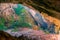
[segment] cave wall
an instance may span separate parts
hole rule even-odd
[[[60,17],[60,0],[0,0],[0,3],[5,3],[3,2],[7,3],[6,2],[10,3],[8,2],[13,3],[20,3],[24,4],[24,3],[33,7],[38,10],[38,11],[47,13],[49,15],[57,18],[60,19],[59,15]]]

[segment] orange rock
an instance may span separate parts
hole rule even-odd
[[[38,30],[38,26],[34,25],[33,28],[33,30]]]
[[[60,20],[56,18],[50,16],[45,13],[42,12],[41,14],[43,17],[51,22],[53,22],[55,25],[55,31],[56,33],[59,32],[60,28]]]

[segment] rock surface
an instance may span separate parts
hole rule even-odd
[[[11,35],[11,34],[2,31],[0,31],[0,34],[1,36],[0,36],[1,37],[0,40],[6,40],[9,39],[9,40],[58,40],[58,37],[59,35],[56,34],[46,34],[41,30],[38,31],[38,30],[31,30],[31,31],[28,31],[29,29],[27,28],[27,30],[28,32],[27,32],[24,30],[25,32],[21,33],[22,35],[19,36],[19,37],[16,36],[16,37]],[[25,34],[22,34],[25,33]],[[24,29],[24,28],[23,28]],[[11,33],[11,32],[10,32]],[[15,34],[15,33],[14,33]],[[7,38],[8,37],[8,38]]]
[[[41,11],[46,13],[49,14],[49,15],[57,18],[60,19],[60,0],[36,0],[38,1],[34,0],[21,0],[23,1],[17,0],[12,0],[14,1],[10,0],[0,0],[1,4],[3,2],[7,2],[11,3],[9,2],[16,3],[20,3],[24,4],[24,3],[34,7],[36,9],[40,11],[41,13]]]

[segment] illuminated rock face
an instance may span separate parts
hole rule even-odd
[[[0,17],[1,16],[0,20],[2,20],[0,24],[0,26],[4,26],[2,27],[7,26],[4,28],[0,29],[0,30],[4,30],[5,28],[9,29],[7,28],[13,28],[18,27],[16,28],[21,27],[30,27],[31,28],[34,24],[35,26],[35,23],[33,19],[30,15],[28,11],[25,9],[23,5],[19,4],[6,4],[8,3],[4,4],[5,3],[1,4],[1,10],[0,8],[1,12],[1,13]],[[2,6],[3,6],[3,7],[2,8]]]
[[[19,37],[19,36],[23,35],[29,37],[27,38],[32,38],[32,39],[36,38],[36,40],[59,40],[57,39],[58,35],[54,34],[47,34],[44,32],[42,31],[45,30],[43,31],[47,31],[51,33],[55,33],[55,31],[54,24],[50,23],[50,21],[44,20],[46,19],[42,16],[41,16],[39,12],[35,10],[29,8],[20,4],[7,4],[3,3],[5,4],[1,4],[0,8],[1,7],[0,11],[1,9],[0,14],[0,30],[3,30],[13,36]],[[39,30],[37,29],[41,29],[39,28],[43,29],[43,30]],[[30,30],[30,28],[31,28],[31,29]],[[1,34],[2,34],[2,33],[1,32]]]
[[[48,31],[48,32],[53,33],[55,33],[54,27],[55,25],[54,24],[50,24],[49,20],[47,24],[47,20],[44,20],[46,19],[42,16],[41,15],[37,10],[34,10],[20,4],[16,4],[8,3],[9,4],[5,3],[1,3],[0,6],[1,4],[0,9],[1,7],[0,11],[1,9],[0,14],[0,30],[14,29],[17,29],[14,31],[18,31],[16,30],[21,27],[22,28],[33,28],[34,30],[43,29],[45,31],[49,30]],[[36,27],[35,28],[32,26],[36,25]],[[50,30],[50,28],[51,28],[51,29]]]

